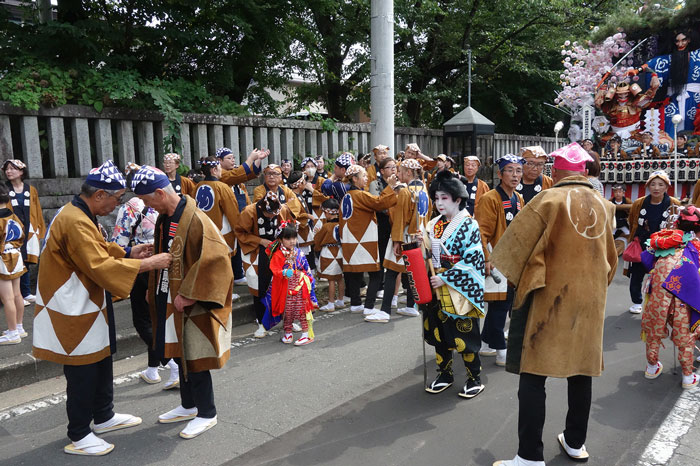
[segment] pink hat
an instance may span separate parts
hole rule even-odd
[[[549,155],[554,158],[554,162],[553,166],[555,169],[562,170],[580,172],[584,172],[586,169],[586,162],[593,161],[595,160],[590,156],[586,150],[582,148],[579,144],[574,142],[553,152]]]

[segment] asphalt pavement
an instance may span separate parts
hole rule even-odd
[[[253,326],[238,327],[229,364],[213,373],[219,424],[193,441],[178,437],[182,424],[158,425],[157,416],[180,403],[178,395],[138,380],[138,372],[146,364],[143,354],[115,362],[115,410],[142,416],[142,425],[102,436],[117,447],[102,459],[74,457],[61,452],[68,441],[66,431],[64,380],[60,377],[0,393],[0,464],[24,465],[129,464],[179,465],[202,464],[223,465],[491,465],[496,459],[513,458],[517,449],[517,377],[494,365],[494,358],[483,358],[484,393],[469,401],[457,396],[465,375],[457,363],[455,386],[436,396],[423,391],[423,350],[419,318],[395,317],[387,324],[370,324],[346,310],[318,317],[315,323],[316,342],[302,348],[280,344],[278,332],[258,341],[248,336]],[[673,375],[673,349],[669,341],[661,352],[664,374],[652,382],[644,378],[644,344],[639,340],[640,316],[628,314],[627,280],[619,273],[609,291],[604,334],[605,372],[593,381],[593,400],[587,442],[591,465],[663,465],[680,466],[700,464],[698,409],[700,405],[700,390],[684,391],[680,385],[680,369]],[[575,464],[561,454],[555,436],[563,430],[566,411],[566,381],[550,378],[547,383],[547,420],[544,431],[545,459],[550,466]],[[431,347],[427,347],[429,380],[436,374]]]

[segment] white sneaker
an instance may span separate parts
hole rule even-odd
[[[496,350],[496,359],[495,364],[498,366],[504,367],[506,364],[506,355],[507,351],[506,349],[502,349],[500,350]]]
[[[367,322],[374,323],[388,323],[390,320],[391,316],[387,313],[383,311],[379,311],[377,312],[366,316],[364,320]]]
[[[31,305],[32,303],[28,301],[25,298],[23,301],[23,304],[25,307]]]
[[[234,284],[237,285],[244,285],[248,283],[246,277],[242,277],[244,278],[236,279],[234,280]]]
[[[406,308],[399,308],[396,313],[406,316],[412,317],[416,317],[420,316],[420,315],[419,311],[414,308],[404,307]]]
[[[253,336],[256,338],[264,338],[267,334],[267,332],[264,327],[260,324],[259,323],[258,329],[254,332]]]
[[[240,299],[240,295],[236,293],[232,293],[232,302],[234,302]]]
[[[31,303],[34,303],[36,300],[36,296],[32,294],[30,294],[23,298],[27,301]]]
[[[379,290],[376,295],[377,298],[383,298],[384,294],[384,291],[383,290]]]
[[[396,295],[392,297],[391,307],[394,308],[398,308],[398,295],[397,297]]]
[[[364,306],[360,305],[356,306],[351,306],[350,311],[352,313],[363,313],[364,311]]]
[[[319,310],[325,312],[331,312],[335,311],[335,304],[332,302],[330,302],[324,306],[320,307]]]
[[[24,329],[23,324],[17,324],[17,330],[21,338],[25,338],[28,337],[28,332]]]
[[[189,408],[187,409],[180,405],[178,407],[163,414],[159,415],[158,420],[159,423],[163,423],[165,424],[191,420],[195,418],[197,413],[197,408]]]
[[[339,308],[344,308],[346,304],[345,303],[342,299],[339,299],[334,302],[335,309],[336,308],[341,309]]]
[[[190,421],[184,429],[180,433],[181,438],[189,439],[194,438],[213,427],[217,424],[217,416],[209,419],[205,418],[196,417]]]
[[[351,298],[347,296],[343,296],[343,298],[342,298],[344,303],[346,303],[346,304],[351,302]]]
[[[113,417],[109,420],[99,424],[95,424],[93,428],[94,433],[99,434],[113,431],[127,428],[139,425],[142,423],[142,418],[127,414],[123,414],[115,413]]]
[[[364,308],[363,314],[364,316],[368,316],[382,311],[372,308]]]
[[[641,314],[642,310],[642,305],[640,304],[634,304],[629,308],[629,312],[633,314]]]
[[[293,321],[292,328],[293,332],[301,332],[302,330],[301,326],[298,323],[294,322]]]

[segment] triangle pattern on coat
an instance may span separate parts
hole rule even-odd
[[[91,300],[87,289],[80,280],[74,271],[69,278],[54,292],[50,300],[46,305],[46,307],[57,312],[61,312],[70,316],[76,316],[89,313],[97,312],[101,309]]]
[[[109,341],[109,328],[105,311],[99,313],[95,313],[96,317],[91,327],[78,346],[70,352],[69,350],[69,355],[76,356],[91,354],[101,351],[105,346],[105,341]]]
[[[63,329],[68,328],[73,330],[70,332],[62,332],[61,346],[68,355],[72,355],[75,350],[85,338],[94,325],[96,320],[102,315],[100,312],[93,312],[88,314],[73,316],[69,316],[46,307],[53,328]],[[104,334],[100,343],[98,351],[104,348]],[[102,317],[105,327],[105,332],[107,332],[107,326]]]
[[[43,349],[61,355],[67,355],[67,354],[56,334],[48,310],[45,308],[37,305],[37,309],[33,323],[33,346],[36,348]]]

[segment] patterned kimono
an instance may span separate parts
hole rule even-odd
[[[263,300],[266,310],[262,324],[268,330],[278,323],[284,313],[285,331],[291,331],[292,323],[295,319],[299,319],[303,331],[309,331],[309,337],[313,339],[313,331],[311,325],[313,318],[312,313],[313,309],[318,307],[315,291],[315,281],[304,253],[298,248],[288,250],[278,245],[270,258],[270,267],[273,277]],[[292,277],[283,276],[283,271],[290,269],[295,273]]]
[[[671,327],[671,340],[679,351],[678,357],[684,375],[689,376],[693,371],[693,355],[694,345],[700,331],[698,308],[700,307],[700,283],[698,251],[700,244],[698,240],[689,241],[690,235],[684,236],[681,230],[662,230],[652,235],[650,240],[655,255],[655,262],[647,280],[646,295],[642,316],[641,337],[646,343],[646,355],[649,365],[658,364],[660,341],[667,337]],[[650,253],[646,258],[647,264],[654,259],[650,259]]]
[[[478,319],[484,316],[483,309],[484,281],[484,258],[481,246],[481,237],[477,223],[465,209],[461,211],[449,222],[442,216],[437,217],[429,222],[424,239],[437,275],[446,283],[435,291],[437,295],[429,304],[421,305],[424,318],[424,338],[427,343],[435,347],[437,364],[440,372],[452,372],[452,350],[461,353],[469,378],[479,377],[481,368],[478,354],[481,344]]]
[[[2,259],[0,262],[0,280],[12,280],[21,276],[26,272],[20,249],[23,242],[24,236],[22,224],[9,208],[0,208],[0,238],[2,238],[2,243],[0,243],[0,252]]]

